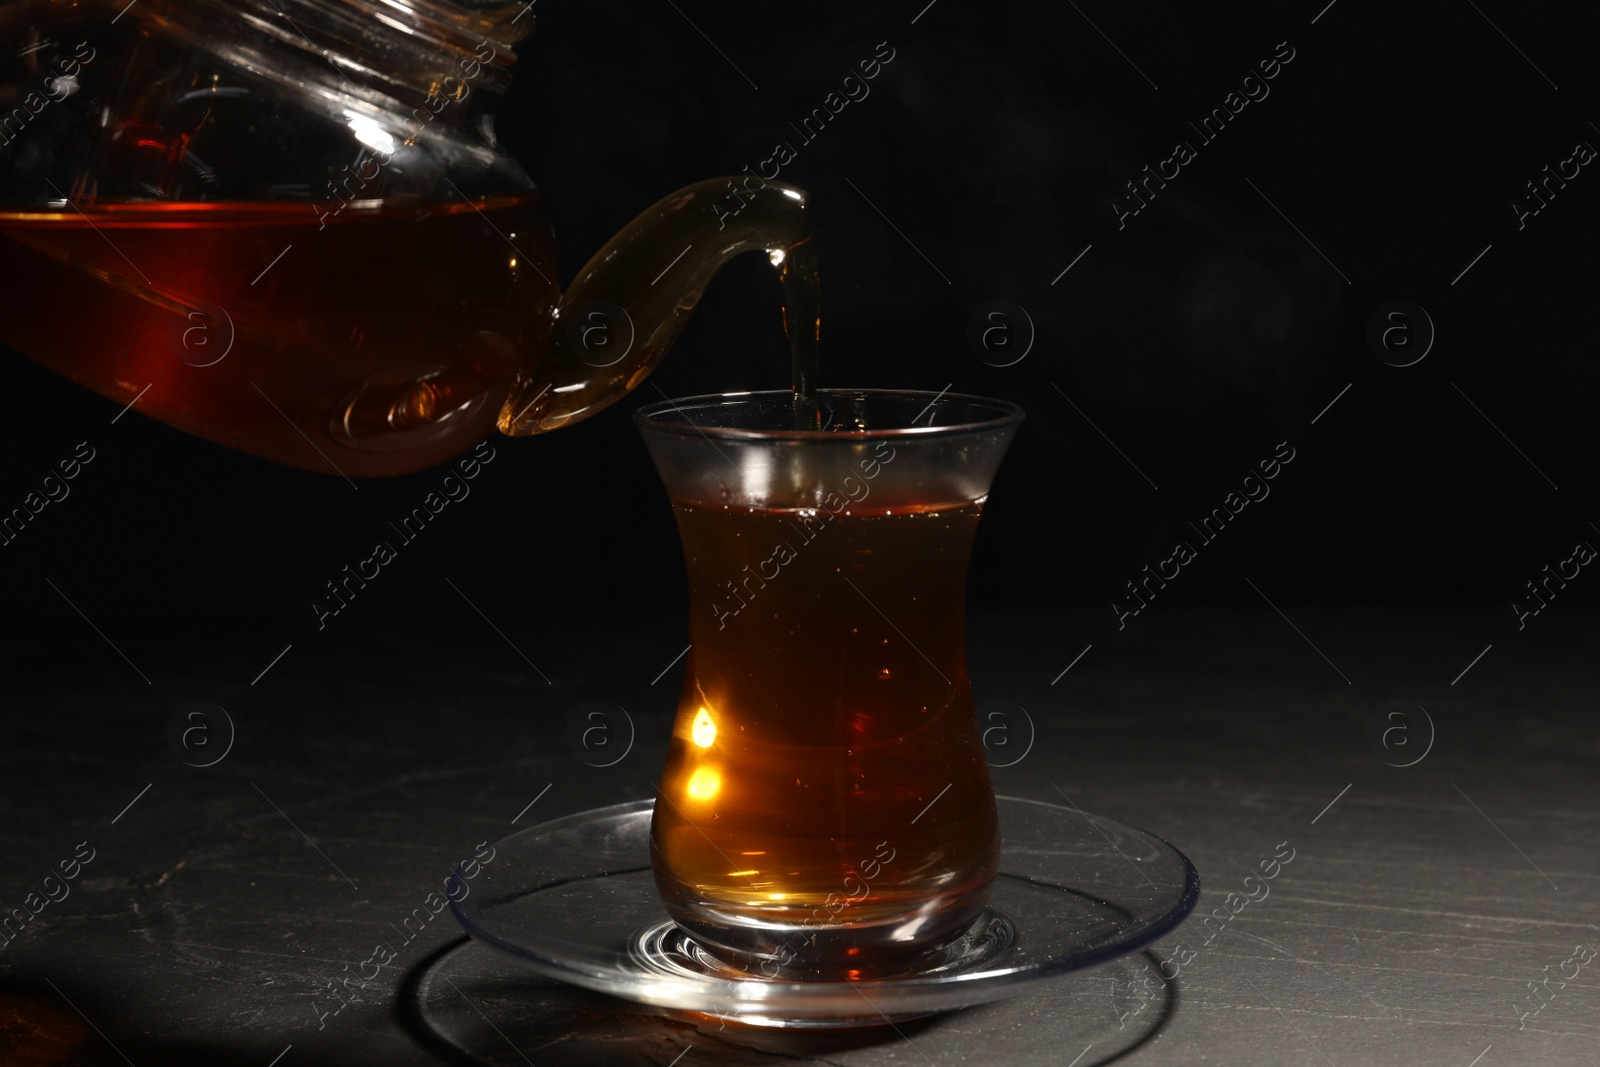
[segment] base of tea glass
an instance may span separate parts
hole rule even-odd
[[[988,905],[964,934],[914,972],[861,980],[794,981],[741,970],[708,951],[666,915],[651,872],[649,842],[654,801],[646,800],[586,811],[531,827],[494,843],[489,863],[474,860],[456,869],[469,894],[451,903],[452,914],[481,945],[545,977],[628,1000],[755,1026],[812,1029],[882,1026],[1037,991],[1039,984],[1134,953],[1175,929],[1193,909],[1200,891],[1198,872],[1181,852],[1153,834],[1079,809],[1003,796],[996,798],[1003,846]]]

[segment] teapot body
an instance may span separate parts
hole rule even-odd
[[[0,13],[0,40],[7,41],[0,93],[0,337],[54,369],[124,405],[205,438],[294,466],[350,476],[403,473],[440,463],[490,432],[514,383],[543,353],[559,294],[549,225],[532,182],[493,142],[491,111],[514,63],[515,10],[419,5],[407,25],[346,0],[143,0],[135,6],[24,0]]]
[[[781,273],[798,390],[811,389],[817,327],[817,288],[805,193],[749,174],[698,183],[670,194],[641,214],[590,260],[564,295],[556,280],[553,238],[533,182],[495,143],[492,114],[533,18],[517,0],[11,0],[0,8],[0,302],[0,339],[115,401],[199,436],[285,464],[346,477],[411,473],[450,459],[496,428],[516,436],[549,431],[596,413],[639,385],[673,344],[713,274],[734,254],[763,249]]]

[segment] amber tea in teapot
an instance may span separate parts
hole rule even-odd
[[[443,204],[406,211],[348,212],[324,226],[302,204],[172,204],[126,205],[42,214],[0,214],[0,269],[10,281],[0,309],[0,331],[12,344],[82,380],[121,379],[149,394],[168,421],[217,427],[207,435],[235,448],[291,455],[300,466],[317,467],[319,448],[349,474],[370,472],[344,456],[384,428],[344,424],[334,417],[377,360],[397,385],[442,372],[461,395],[475,397],[511,383],[524,352],[544,347],[557,288],[539,275],[553,258],[536,194],[480,204]],[[427,424],[431,392],[423,387],[411,397],[416,425]],[[275,408],[328,411],[328,419],[290,422]],[[403,436],[406,409],[393,418]],[[452,440],[441,459],[460,450]]]

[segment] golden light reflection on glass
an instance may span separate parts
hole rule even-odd
[[[717,733],[717,729],[709,714],[708,709],[701,707],[692,722],[691,733],[694,743],[701,748],[709,748],[713,743]]]
[[[709,767],[701,767],[694,771],[690,778],[686,788],[688,796],[696,800],[708,800],[716,795],[721,786],[721,776],[717,771]]]

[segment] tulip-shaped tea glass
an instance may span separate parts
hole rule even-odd
[[[819,429],[798,430],[789,391],[718,395],[652,404],[635,415],[674,507],[687,565],[693,641],[650,834],[651,868],[668,913],[712,956],[754,976],[807,980],[879,978],[929,968],[979,920],[998,870],[1001,846],[995,799],[975,717],[964,652],[964,597],[968,559],[984,500],[1023,411],[1009,402],[945,393],[823,390]]]

